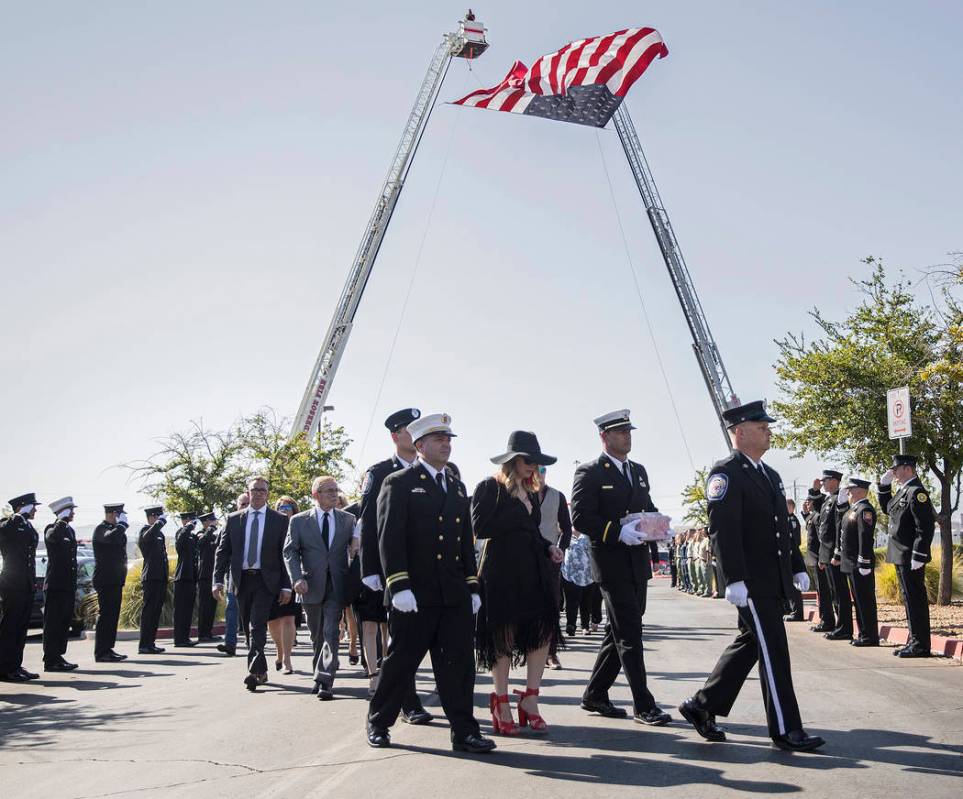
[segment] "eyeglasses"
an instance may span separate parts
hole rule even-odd
[[[251,488],[253,489],[249,489],[250,493],[263,493],[267,494],[268,490],[267,488]]]

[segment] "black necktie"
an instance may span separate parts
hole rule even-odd
[[[628,461],[623,462],[623,474],[626,481],[631,488],[632,482],[630,470]]]
[[[328,549],[329,543],[328,539],[329,533],[329,517],[327,512],[323,512],[323,520],[321,530],[321,535],[324,546]]]
[[[440,490],[441,490],[443,494],[446,494],[446,490],[442,473],[439,471],[436,475],[436,481]]]
[[[757,469],[766,481],[770,488],[773,488],[772,484],[761,462],[757,465]]]

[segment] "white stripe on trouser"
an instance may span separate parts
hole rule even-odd
[[[762,626],[751,599],[749,597],[748,605],[754,621],[760,648],[762,652],[765,672],[770,691],[770,695],[775,711],[780,735],[786,735],[786,730],[781,705],[778,696],[767,645],[763,632]]]

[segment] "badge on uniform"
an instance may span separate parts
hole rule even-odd
[[[367,494],[371,486],[372,480],[370,471],[365,473],[365,476],[361,488],[361,494]]]
[[[645,481],[641,478],[639,478],[639,483],[640,487],[644,489],[648,487]]]
[[[862,517],[864,521],[870,523],[873,521],[873,515],[872,511],[863,511]]]
[[[728,489],[728,477],[723,474],[716,474],[711,477],[707,483],[706,492],[708,501],[717,501],[723,499]]]
[[[427,493],[425,489],[418,487],[416,487],[411,489],[411,493],[418,493],[423,494]]]
[[[916,497],[917,502],[924,503],[928,502],[928,498],[925,492],[919,492]]]

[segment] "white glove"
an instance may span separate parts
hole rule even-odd
[[[394,608],[400,612],[406,613],[411,612],[417,612],[418,609],[415,597],[411,590],[404,590],[392,596],[392,604]]]
[[[167,520],[166,514],[160,514],[157,518],[164,524],[166,524]]]
[[[737,607],[746,607],[748,604],[748,591],[744,581],[738,581],[727,585],[725,592],[725,599],[729,602]]]
[[[473,615],[477,615],[477,614],[480,609],[482,602],[480,595],[472,593],[471,597],[472,611]]]
[[[849,488],[841,488],[838,493],[837,498],[837,505],[841,506],[847,504],[849,500]]]
[[[861,576],[865,577],[870,575],[872,571],[872,569],[866,568],[859,568],[858,571]]]
[[[623,526],[620,531],[619,540],[627,545],[632,546],[640,545],[643,541],[644,537],[636,528],[637,522],[630,522]]]
[[[917,570],[924,567],[925,563],[921,561],[915,559],[911,559],[911,570]]]
[[[803,571],[793,575],[793,584],[800,592],[804,592],[808,591],[810,584],[808,573]]]
[[[129,521],[126,512],[121,512],[118,517],[118,523],[129,527]]]
[[[379,575],[375,575],[377,574],[362,578],[362,583],[372,591],[378,591],[382,590],[382,583]]]
[[[879,481],[879,486],[890,486],[894,479],[894,472],[892,468],[890,468],[883,474]]]

